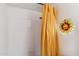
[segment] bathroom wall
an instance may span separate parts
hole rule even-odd
[[[35,3],[7,3],[8,6],[14,6],[18,8],[21,8],[30,10],[40,12],[42,11],[42,5]]]
[[[40,14],[41,9],[37,7],[42,7],[37,4],[32,5],[34,4],[7,4],[3,3],[1,4],[0,2],[0,56],[3,55],[1,56],[6,55],[7,57],[7,55],[11,56],[9,55],[14,56],[18,56],[22,55],[20,56],[24,55],[22,56],[27,55],[40,55],[40,49],[39,51],[40,47],[40,36],[41,30],[40,32],[41,28],[41,18],[40,20],[41,12]]]
[[[17,56],[18,56],[22,55],[20,56],[24,55],[22,56],[27,55],[40,55],[39,50],[40,52],[39,48],[40,50],[40,43],[39,45],[40,41],[40,33],[41,33],[40,29],[41,31],[40,27],[41,21],[40,23],[41,20],[40,19],[41,13],[36,11],[33,11],[28,9],[20,8],[13,6],[8,5],[8,55]]]
[[[7,18],[7,8],[6,4],[2,3],[0,3],[0,55],[7,55],[8,54],[7,50],[8,52],[8,43],[7,45],[8,41],[8,36],[7,31],[8,30],[7,23],[8,25],[7,21],[8,23]]]
[[[79,33],[79,4],[75,3],[77,4],[73,3],[69,3],[71,4],[65,3],[61,3],[63,4],[54,4],[54,5],[56,8],[58,12],[58,25],[59,25],[61,21],[62,23],[62,20],[69,18],[70,18],[76,27],[70,34],[66,35],[63,35],[59,30],[60,39],[59,37],[60,42],[60,46],[61,52],[63,55],[68,55],[66,56],[71,55],[71,56],[74,55],[79,55],[79,42],[78,44],[79,40],[79,35],[78,37]]]

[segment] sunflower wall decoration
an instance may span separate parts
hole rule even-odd
[[[67,34],[71,32],[75,27],[72,21],[70,20],[72,19],[63,19],[65,20],[61,23],[60,23],[59,27],[61,32],[65,34]]]

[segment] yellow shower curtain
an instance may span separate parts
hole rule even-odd
[[[44,56],[59,56],[60,55],[59,53],[59,49],[58,36],[57,32],[56,28],[57,30],[56,25],[56,17],[57,19],[56,15],[57,17],[54,7],[50,4],[45,4],[43,7],[43,12],[42,23],[42,27],[41,40],[41,55]]]

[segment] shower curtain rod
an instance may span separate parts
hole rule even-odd
[[[45,5],[42,3],[38,3],[36,4]]]

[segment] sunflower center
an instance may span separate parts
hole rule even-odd
[[[69,30],[70,26],[68,23],[64,23],[63,25],[62,23],[62,29],[65,31]]]

